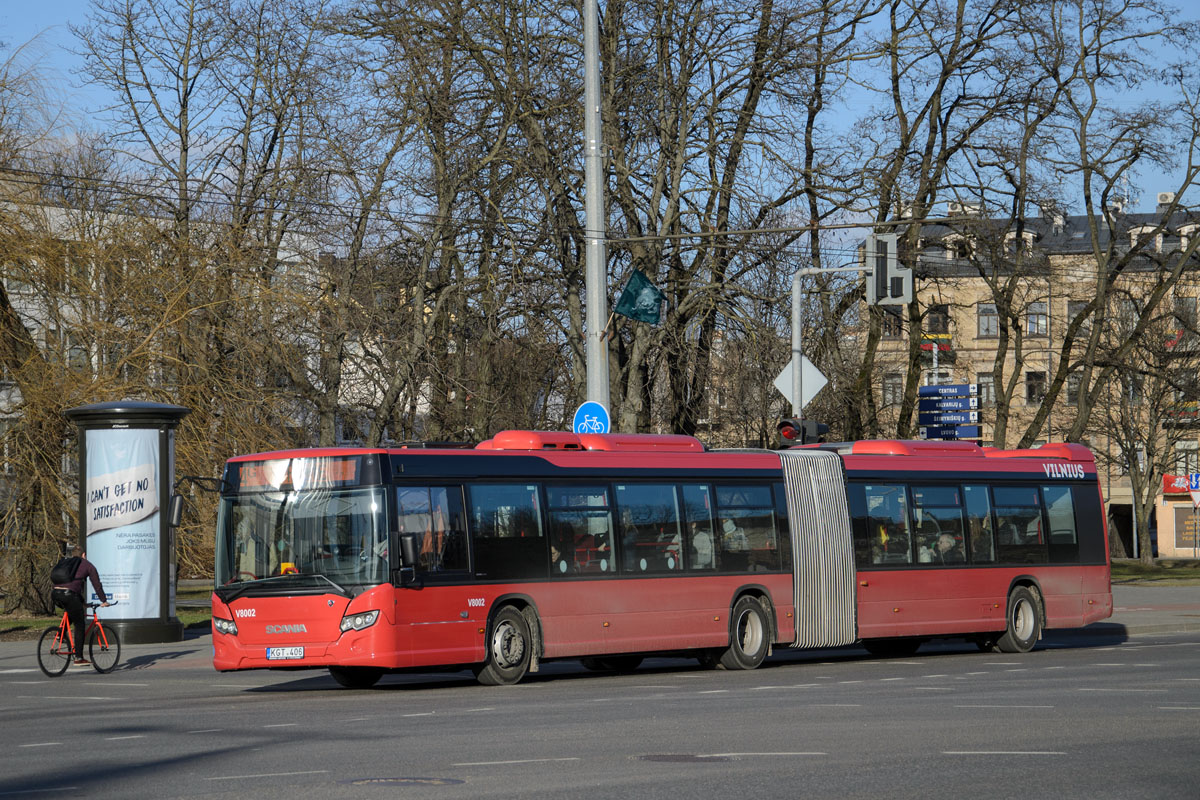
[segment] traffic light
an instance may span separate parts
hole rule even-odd
[[[777,428],[781,436],[790,443],[801,444],[810,444],[819,442],[823,434],[827,433],[829,429],[828,425],[808,419],[785,418],[778,423]]]
[[[913,281],[912,270],[901,266],[899,259],[899,237],[896,233],[884,234],[873,233],[868,236],[865,245],[865,266],[869,271],[866,284],[866,302],[871,305],[901,305],[909,303],[912,299]]]

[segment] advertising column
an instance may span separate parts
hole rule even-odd
[[[79,426],[80,456],[80,545],[95,564],[110,600],[116,603],[105,612],[106,624],[112,624],[127,643],[180,641],[184,630],[175,613],[175,556],[172,531],[167,515],[174,478],[174,434],[179,420],[190,411],[180,406],[132,401],[79,406],[64,413]]]

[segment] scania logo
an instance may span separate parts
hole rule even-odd
[[[265,626],[265,633],[270,634],[299,633],[307,633],[306,625],[302,624],[272,625]]]

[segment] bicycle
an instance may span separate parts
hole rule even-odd
[[[47,628],[40,637],[37,651],[39,667],[47,677],[61,676],[67,669],[74,657],[73,630],[65,610],[58,626]],[[115,630],[103,627],[98,613],[99,603],[88,603],[87,608],[93,611],[88,621],[84,634],[91,664],[98,673],[105,674],[111,672],[119,661],[121,645],[119,637]]]

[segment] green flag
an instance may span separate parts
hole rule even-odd
[[[636,320],[657,325],[660,320],[662,303],[666,298],[665,294],[660,290],[639,270],[633,271],[614,309],[614,313]]]

